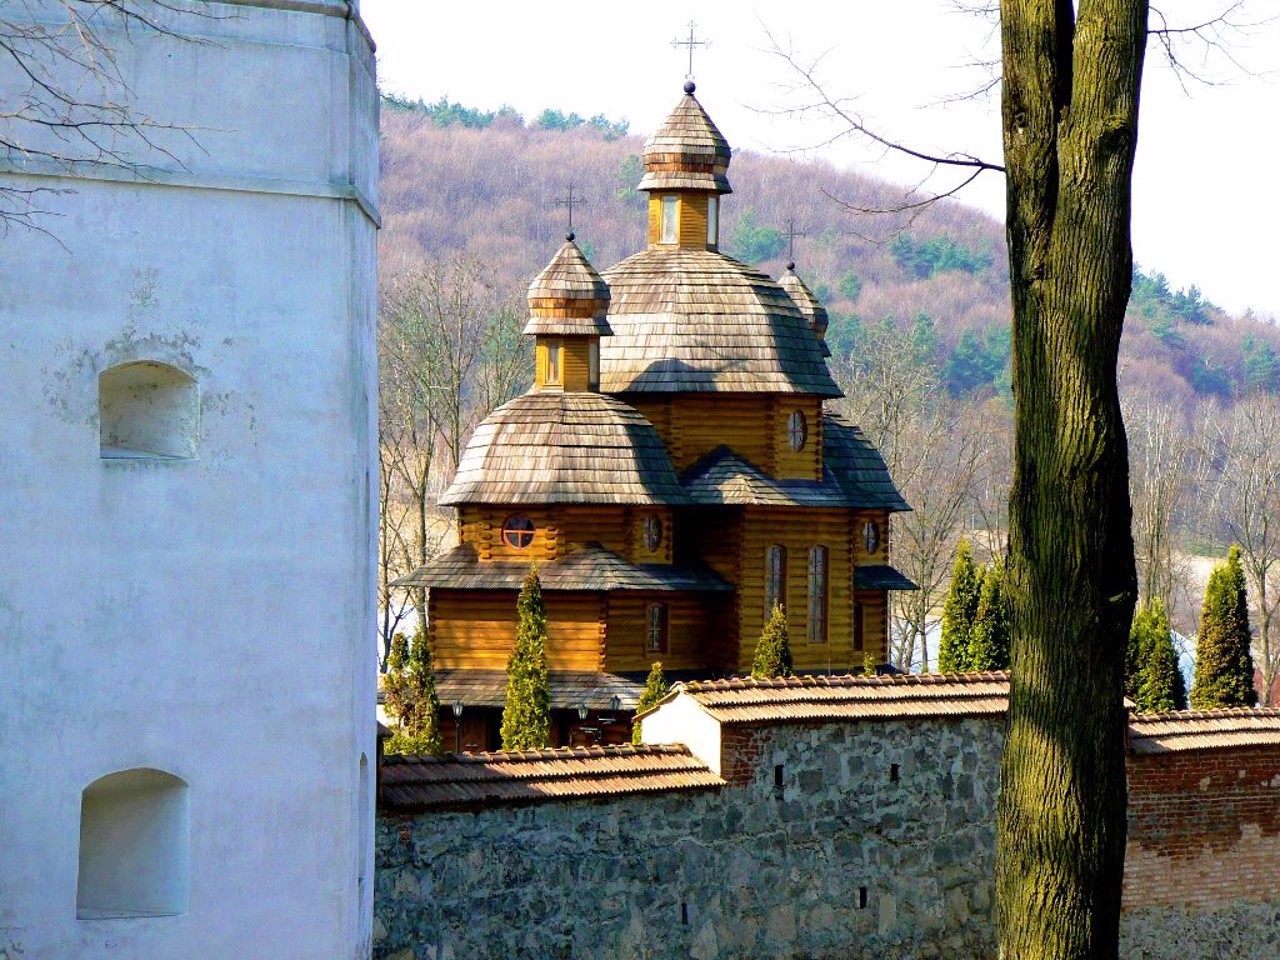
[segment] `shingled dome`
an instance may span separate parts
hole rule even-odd
[[[614,335],[601,343],[601,389],[608,393],[645,392],[682,392],[799,393],[831,398],[843,395],[827,369],[821,344],[795,302],[777,282],[759,270],[714,251],[656,247],[638,253],[604,272],[612,294],[608,320]]]
[[[527,335],[588,335],[607,336],[610,332],[605,316],[610,300],[609,288],[574,241],[574,235],[570,232],[565,242],[547,266],[532,282],[528,291],[530,318],[523,332]]]
[[[473,432],[452,484],[439,501],[444,505],[468,503],[533,504],[684,504],[688,500],[675,475],[667,451],[653,426],[633,408],[609,396],[587,393],[533,392],[514,399],[496,410]]]
[[[808,321],[810,326],[820,343],[824,358],[831,356],[831,350],[824,340],[829,323],[828,312],[821,302],[807,286],[794,270],[794,263],[789,263],[779,280],[780,285],[792,299],[801,313]]]
[[[694,95],[690,84],[685,95],[658,131],[646,142],[643,152],[645,174],[637,189],[644,191],[669,190],[711,190],[724,194],[732,192],[726,174],[731,156],[729,144],[704,110]]]

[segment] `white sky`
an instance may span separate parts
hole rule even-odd
[[[386,91],[487,109],[509,104],[530,119],[546,107],[630,121],[631,133],[648,134],[662,121],[681,96],[688,54],[670,41],[687,36],[690,19],[712,44],[693,55],[699,99],[736,150],[775,152],[802,148],[841,167],[905,184],[918,183],[929,170],[847,139],[819,147],[838,130],[811,117],[803,122],[776,113],[812,95],[796,88],[800,78],[770,48],[769,33],[807,64],[821,57],[817,72],[829,95],[847,99],[867,124],[925,151],[963,151],[1000,161],[999,103],[993,96],[979,102],[943,103],[944,98],[979,87],[988,75],[974,60],[993,60],[999,47],[990,22],[957,12],[953,0],[795,0],[761,5],[747,0],[649,0],[642,4],[594,0],[442,2],[438,0],[362,0],[362,13],[377,43],[381,87]],[[1206,297],[1235,313],[1251,307],[1260,314],[1280,317],[1280,202],[1274,189],[1280,139],[1280,29],[1279,20],[1231,36],[1232,54],[1250,73],[1213,54],[1202,72],[1219,83],[1184,92],[1155,49],[1148,56],[1141,111],[1133,228],[1135,257],[1145,269],[1163,271],[1175,287],[1198,283]],[[960,198],[999,217],[1003,214],[1003,185],[996,175],[986,174]],[[1192,23],[1228,0],[1180,0],[1167,6]],[[1274,0],[1247,0],[1242,19],[1256,21],[1276,14]],[[925,186],[940,191],[955,181],[943,173]],[[1204,50],[1189,47],[1185,60],[1200,67]]]

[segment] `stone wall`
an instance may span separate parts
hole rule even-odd
[[[413,960],[454,958],[849,957],[852,943],[867,955],[886,958],[983,957],[992,956],[991,900],[994,839],[993,816],[1003,718],[737,729],[725,741],[727,786],[718,791],[629,796],[603,802],[574,801],[378,819],[374,957]]]

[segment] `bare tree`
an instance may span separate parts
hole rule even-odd
[[[889,321],[866,328],[854,353],[836,360],[835,373],[846,394],[841,410],[857,424],[882,453],[892,476],[913,510],[894,519],[892,547],[895,564],[920,587],[916,590],[892,593],[891,661],[901,669],[929,668],[928,636],[938,627],[937,612],[949,572],[948,559],[971,507],[976,478],[990,449],[977,418],[967,416],[973,406],[946,398],[935,363],[927,351],[918,319],[915,330],[901,330]]]
[[[1212,514],[1221,534],[1239,546],[1250,593],[1255,640],[1255,659],[1262,677],[1263,704],[1270,705],[1270,693],[1280,671],[1280,397],[1257,395],[1240,400],[1231,408],[1205,421],[1214,432],[1212,438],[1213,460],[1218,469]]]
[[[448,260],[416,263],[384,282],[378,322],[380,380],[379,431],[382,518],[379,579],[384,657],[406,607],[394,597],[390,582],[432,559],[449,532],[434,503],[458,464],[467,436],[480,419],[527,384],[530,364],[527,347],[518,333],[524,324],[512,301],[495,288],[483,263],[469,254],[460,254]],[[420,623],[425,616],[426,595],[421,589],[410,592]]]
[[[146,163],[161,159],[181,165],[172,148],[175,136],[195,142],[189,130],[146,114],[138,105],[118,62],[112,34],[124,33],[138,38],[150,34],[189,38],[173,28],[184,19],[217,16],[194,5],[181,5],[164,0],[7,0],[8,11],[0,7],[0,158],[11,171],[34,173],[67,172],[83,165],[105,166],[145,174]],[[29,180],[0,184],[0,225],[5,229],[19,225],[39,229],[40,197],[66,191],[60,188],[33,185]]]
[[[1187,478],[1195,446],[1185,415],[1170,405],[1148,400],[1134,400],[1124,404],[1126,430],[1130,441],[1130,488],[1133,507],[1133,531],[1140,595],[1145,600],[1159,600],[1166,610],[1173,610],[1178,572],[1175,538],[1181,507],[1187,491]]]

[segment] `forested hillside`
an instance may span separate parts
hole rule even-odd
[[[914,219],[854,216],[848,206],[889,208],[903,201],[898,188],[823,165],[741,152],[728,172],[735,192],[722,205],[721,248],[778,276],[788,258],[788,223],[794,222],[796,268],[831,312],[832,372],[847,396],[836,404],[879,447],[913,511],[894,520],[893,562],[922,589],[893,593],[895,663],[916,669],[937,661],[931,644],[957,543],[967,535],[981,561],[1003,553],[1010,463],[1009,299],[1002,225],[953,201],[930,205]],[[386,583],[432,556],[450,529],[433,507],[474,424],[530,382],[530,352],[521,337],[527,284],[556,251],[568,224],[563,199],[570,184],[588,203],[574,211],[579,244],[600,270],[644,247],[645,197],[639,193],[641,138],[628,135],[625,124],[550,110],[527,122],[510,110],[487,114],[445,101],[430,105],[384,100],[380,316],[383,608],[392,608]],[[1280,328],[1252,317],[1229,317],[1194,289],[1172,290],[1156,269],[1136,270],[1120,363],[1130,453],[1135,542],[1143,601],[1159,600],[1182,633],[1196,632],[1200,598],[1189,555],[1223,555],[1232,541],[1242,545],[1259,661],[1267,681],[1280,674],[1280,430]],[[389,618],[382,626],[386,642],[396,626]]]
[[[844,204],[888,208],[901,200],[899,188],[817,163],[743,152],[735,155],[729,174],[735,191],[722,206],[724,250],[777,276],[788,258],[788,223],[804,234],[794,241],[798,271],[831,309],[831,339],[836,350],[854,345],[860,325],[890,317],[907,324],[923,312],[934,321],[936,361],[951,395],[1002,391],[1007,383],[1008,341],[1007,265],[1001,224],[956,202],[938,203],[910,222],[904,215],[869,218],[851,213]],[[403,262],[469,251],[487,267],[499,289],[516,297],[557,247],[566,226],[566,209],[555,204],[570,184],[588,203],[574,212],[581,245],[600,270],[643,247],[644,197],[634,189],[640,178],[642,138],[626,135],[625,123],[549,110],[527,122],[513,112],[484,113],[445,101],[431,105],[383,101],[383,270],[394,273]],[[1185,404],[1197,397],[1231,398],[1248,391],[1280,389],[1280,328],[1246,318],[1233,318],[1202,298],[1197,289],[1171,290],[1159,272],[1137,270],[1122,363],[1124,384]]]

